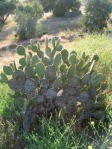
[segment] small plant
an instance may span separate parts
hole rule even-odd
[[[107,87],[107,83],[103,81],[103,74],[98,73],[94,70],[94,66],[99,59],[98,55],[96,54],[93,55],[92,58],[84,52],[80,58],[77,55],[76,51],[72,51],[70,54],[65,48],[64,50],[59,40],[57,42],[53,37],[52,41],[53,51],[49,46],[48,39],[46,39],[45,48],[45,52],[42,51],[39,43],[35,45],[32,39],[29,46],[28,44],[27,50],[26,48],[20,45],[17,48],[17,54],[21,56],[19,60],[19,66],[14,62],[9,65],[3,67],[3,73],[1,73],[1,82],[7,83],[10,88],[16,93],[14,95],[15,105],[20,109],[23,120],[23,126],[24,130],[29,131],[31,124],[33,124],[37,117],[43,115],[49,115],[50,112],[57,110],[62,110],[64,115],[69,116],[77,115],[77,118],[81,117],[81,121],[91,118],[95,119],[99,121],[104,121],[106,117],[105,110],[105,104],[104,100],[106,95],[104,91],[105,91]],[[10,76],[10,80],[8,77],[6,76]]]
[[[37,23],[37,19],[39,19],[42,15],[43,10],[42,5],[38,2],[40,1],[34,1],[31,3],[29,2],[25,4],[18,4],[17,7],[16,15],[16,19],[15,19],[17,23],[17,28],[16,26],[17,33],[16,33],[19,38],[20,39],[22,40],[27,39],[34,38],[32,37],[38,36],[38,28],[39,24]],[[39,36],[41,34],[42,36],[42,32],[40,34],[39,32]],[[39,31],[40,32],[40,29]]]
[[[54,0],[56,1],[48,0],[42,0],[41,2],[44,8],[44,11],[51,11],[52,10],[53,11],[53,15],[59,17],[64,16],[67,11],[68,13],[70,9],[71,10],[75,11],[75,10],[79,11],[80,6],[80,2],[77,0]]]
[[[98,32],[103,31],[104,28],[107,28],[107,21],[109,20],[109,16],[112,11],[112,3],[108,0],[104,1],[106,0],[87,0],[86,3],[86,14],[84,20],[84,30],[88,32]]]
[[[5,0],[1,0],[0,3],[0,23],[5,23],[6,20],[9,16],[14,10],[15,9],[15,5],[14,1],[10,0],[9,1]]]

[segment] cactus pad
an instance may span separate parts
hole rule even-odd
[[[35,92],[36,88],[36,84],[34,79],[27,79],[24,86],[24,89],[27,94],[31,94]]]
[[[23,46],[19,45],[17,48],[17,54],[20,55],[25,56],[26,52],[25,54],[25,48]]]
[[[47,92],[45,94],[46,99],[50,100],[54,100],[52,99],[56,98],[57,93],[56,92],[55,90],[51,89],[47,90]]]
[[[52,80],[55,79],[56,75],[56,68],[54,66],[50,65],[48,67],[47,65],[45,72],[45,76],[48,80]]]
[[[35,72],[33,68],[34,67],[28,66],[26,66],[24,71],[25,71],[26,78],[32,78],[34,76]]]
[[[40,63],[37,63],[35,70],[39,78],[43,78],[44,76],[45,71],[45,67],[44,64],[39,62]]]
[[[3,66],[3,70],[6,75],[12,75],[13,73],[13,71],[11,67],[9,66]]]

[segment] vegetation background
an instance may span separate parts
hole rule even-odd
[[[98,2],[103,2],[103,0],[93,0],[93,2],[96,2],[92,8],[96,9],[86,9],[85,3],[86,1],[90,5],[91,0],[86,0],[80,1],[80,6],[78,10],[74,9],[75,8],[68,9],[64,16],[58,17],[53,15],[52,5],[49,11],[45,13],[43,4],[37,0],[35,2],[40,4],[35,5],[40,8],[38,13],[33,7],[29,1],[24,2],[10,1],[14,3],[15,8],[11,6],[8,12],[8,16],[5,22],[1,23],[0,30],[0,70],[2,71],[3,65],[7,65],[15,59],[17,62],[19,58],[15,51],[16,45],[21,44],[25,46],[29,43],[29,39],[33,38],[36,43],[39,42],[41,43],[41,47],[44,51],[44,42],[46,37],[48,37],[50,41],[52,37],[60,39],[63,48],[67,48],[69,52],[73,50],[77,51],[80,56],[83,51],[90,55],[94,53],[98,54],[100,58],[96,67],[95,67],[97,71],[102,73],[105,77],[108,82],[108,91],[106,95],[106,109],[109,121],[108,129],[100,122],[97,129],[95,126],[93,121],[89,122],[88,126],[83,129],[78,135],[74,134],[73,127],[77,120],[73,117],[67,124],[63,119],[61,127],[59,124],[59,121],[56,117],[55,119],[51,116],[49,119],[41,118],[40,121],[42,124],[30,133],[24,132],[21,128],[21,119],[19,114],[14,104],[14,99],[10,97],[11,91],[6,84],[0,84],[0,148],[3,149],[43,149],[63,149],[63,147],[66,149],[111,149],[112,145],[112,13],[112,6],[106,7],[106,12],[100,12],[100,15],[96,15],[96,11],[99,12],[97,8],[98,6]],[[0,0],[0,7],[4,7],[2,5],[5,1]],[[21,11],[22,8],[24,13],[18,15]],[[102,21],[104,21],[104,26],[99,26],[103,25]],[[35,16],[31,15],[33,14],[38,14]],[[93,20],[91,25],[90,20]],[[103,6],[106,6],[105,2]],[[24,17],[21,22],[21,18]],[[97,29],[95,25],[98,25]],[[32,10],[34,12],[31,14]],[[6,17],[7,12],[5,12]],[[93,24],[94,22],[95,19],[95,24]],[[87,14],[91,14],[90,16]],[[100,18],[103,17],[103,19]]]

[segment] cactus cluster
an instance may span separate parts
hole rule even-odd
[[[48,39],[46,39],[45,46],[45,51],[41,49],[39,42],[36,46],[32,40],[30,41],[30,45],[28,45],[26,50],[23,46],[17,46],[17,54],[21,56],[18,67],[15,62],[12,63],[8,66],[3,66],[3,73],[1,73],[1,82],[7,83],[8,85],[15,93],[14,97],[16,106],[20,109],[23,119],[23,124],[24,130],[28,131],[30,128],[30,124],[34,122],[37,116],[41,114],[47,114],[55,109],[59,110],[63,110],[64,115],[76,115],[80,104],[80,112],[82,115],[83,119],[86,118],[85,113],[89,113],[89,118],[94,118],[98,119],[99,111],[103,110],[95,107],[101,106],[104,102],[102,102],[105,98],[105,91],[107,87],[107,83],[103,81],[103,74],[98,73],[94,70],[94,66],[99,58],[97,54],[95,54],[91,57],[83,52],[80,58],[77,56],[77,52],[73,50],[70,54],[65,48],[64,50],[59,40],[52,39],[52,45],[53,49],[50,48],[49,44]],[[106,118],[103,115],[100,119]],[[94,116],[97,115],[97,118]]]

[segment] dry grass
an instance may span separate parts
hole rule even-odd
[[[7,20],[5,25],[3,27],[1,32],[0,33],[0,46],[9,44],[10,43],[14,42],[15,38],[15,37],[14,34],[15,36],[15,31],[14,30],[16,29],[14,29],[16,25],[16,23],[14,21],[12,16],[10,16]]]

